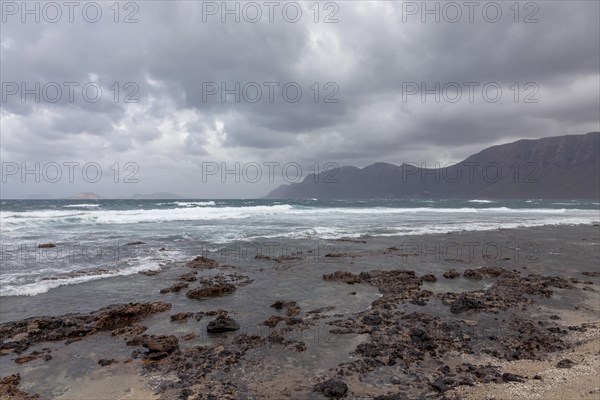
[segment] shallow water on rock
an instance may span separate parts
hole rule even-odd
[[[310,322],[308,311],[324,307],[332,307],[302,331],[297,330],[284,334],[286,338],[304,341],[307,350],[301,352],[276,344],[267,344],[247,352],[243,365],[233,366],[227,376],[238,384],[241,395],[265,393],[265,398],[280,398],[290,381],[299,391],[288,392],[291,398],[311,398],[315,377],[322,376],[337,365],[354,360],[353,352],[359,344],[370,340],[366,334],[331,334],[329,322],[369,309],[373,301],[381,297],[378,289],[370,285],[325,281],[322,275],[345,270],[356,274],[365,271],[401,269],[414,270],[418,274],[435,273],[437,282],[424,282],[420,289],[438,293],[486,290],[494,279],[471,280],[463,278],[445,279],[442,274],[452,268],[461,273],[468,268],[478,268],[481,263],[421,262],[419,257],[404,257],[385,250],[398,242],[398,238],[369,239],[367,244],[346,242],[336,243],[336,252],[347,254],[341,257],[327,257],[279,262],[247,258],[229,267],[198,271],[198,278],[217,275],[242,274],[254,281],[240,287],[232,294],[201,300],[188,299],[185,295],[187,288],[178,293],[159,294],[159,290],[178,282],[178,276],[193,271],[181,262],[166,262],[159,275],[147,276],[141,274],[103,279],[82,284],[62,286],[32,297],[3,297],[0,303],[0,318],[2,322],[22,319],[34,316],[89,312],[114,303],[165,301],[173,305],[169,311],[155,314],[137,323],[148,327],[147,335],[177,335],[181,349],[227,342],[242,332],[267,337],[273,329],[261,324],[272,315],[287,315],[271,307],[275,301],[296,301],[302,312],[297,316]],[[164,377],[154,375],[143,369],[139,358],[127,363],[136,347],[127,346],[122,338],[103,332],[68,345],[63,342],[40,343],[26,350],[23,354],[50,347],[52,359],[48,361],[38,359],[22,365],[14,363],[15,354],[0,357],[2,376],[19,372],[23,378],[21,389],[50,398],[88,398],[100,390],[106,390],[106,398],[132,397],[134,392],[149,395]],[[501,265],[508,269],[517,269],[523,274],[561,275],[593,282],[590,287],[598,289],[600,278],[583,276],[581,272],[597,269],[598,257],[589,243],[576,238],[597,233],[593,230],[584,231],[573,228],[565,242],[554,243],[556,230],[537,229],[536,234],[543,250],[537,263],[516,264],[512,260]],[[474,344],[474,348],[490,346],[483,334],[500,335],[498,320],[511,317],[511,313],[451,313],[449,307],[433,296],[424,306],[405,302],[397,306],[404,314],[421,313],[464,322],[470,328],[465,334],[481,335],[484,339]],[[546,319],[550,314],[560,314],[566,323],[564,309],[572,312],[577,304],[582,304],[581,313],[588,312],[599,298],[598,292],[552,288],[554,294],[551,298],[535,297],[536,304],[526,307],[530,318]],[[182,322],[171,322],[171,314],[205,311],[224,309],[241,325],[235,333],[208,334],[205,327],[214,317],[205,316],[198,322],[193,316]],[[363,383],[348,382],[358,396],[368,386],[373,394],[397,388],[391,381],[402,381],[404,372],[398,367],[379,369],[368,374]],[[531,239],[531,231],[512,231],[512,241]],[[461,240],[472,241],[481,237],[481,233],[462,233]],[[500,240],[506,233],[488,232],[487,241]],[[118,363],[103,367],[98,365],[98,359],[115,359]],[[457,239],[443,235],[426,239],[440,241]],[[190,289],[199,286],[199,282],[190,282]],[[195,337],[185,340],[184,336],[194,332]],[[281,321],[277,327],[286,326]],[[189,259],[198,254],[189,254]]]

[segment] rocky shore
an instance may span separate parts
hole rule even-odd
[[[326,398],[415,399],[599,398],[600,392],[600,362],[599,231],[597,226],[575,226],[409,237],[411,246],[403,246],[396,237],[336,240],[335,249],[316,259],[304,254],[255,256],[248,265],[222,262],[217,257],[204,254],[137,278],[152,285],[151,301],[139,301],[132,292],[131,303],[113,304],[91,311],[11,320],[0,324],[0,397],[8,399],[79,398],[150,399],[322,399]],[[511,249],[511,256],[452,257],[421,252],[420,242],[431,248],[458,243],[471,243],[476,239],[482,243],[498,243]],[[535,263],[515,256],[515,244],[536,242]],[[121,375],[124,392],[117,392],[107,385],[90,390],[89,375],[100,383]],[[52,382],[53,370],[72,371],[81,367],[76,381]],[[300,289],[289,282],[309,282]]]

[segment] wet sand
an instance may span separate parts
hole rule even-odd
[[[171,263],[164,251],[164,268],[157,274],[112,278],[58,289],[33,297],[3,298],[0,307],[2,312],[0,366],[2,377],[20,373],[19,385],[2,385],[9,398],[27,398],[13,390],[40,394],[42,398],[154,399],[207,398],[210,393],[220,398],[322,398],[340,396],[370,398],[537,398],[597,398],[599,391],[598,315],[600,311],[599,226],[559,226],[446,234],[311,242],[298,240],[285,242],[286,252],[254,254],[231,247],[203,255],[216,263]],[[20,328],[13,322],[36,316],[61,316],[72,312],[84,315],[115,303],[154,303],[158,301],[170,304],[169,310],[144,315],[130,323],[128,310],[86,317],[70,331],[42,328],[45,320]],[[232,320],[240,327],[221,333],[208,333],[209,325]],[[128,334],[115,329],[142,325],[145,330]],[[558,361],[567,358],[576,363],[568,368],[555,368]],[[185,293],[202,288],[200,299],[191,298]],[[189,285],[177,291],[159,292],[175,285]],[[31,361],[18,364],[14,360],[33,354]],[[280,308],[271,307],[278,301],[291,303]],[[61,317],[61,327],[74,319]],[[98,361],[115,360],[102,367]],[[97,328],[81,331],[82,326]]]

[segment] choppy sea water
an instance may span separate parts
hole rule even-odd
[[[289,240],[298,239],[319,241],[343,238],[360,238],[468,231],[564,224],[584,224],[600,221],[600,203],[586,200],[350,200],[331,201],[309,200],[286,201],[260,200],[1,200],[0,207],[1,247],[0,296],[34,296],[65,285],[71,285],[118,276],[132,275],[144,270],[158,269],[162,260],[167,258],[171,261],[185,260],[208,249],[243,243],[269,242],[272,249]],[[41,243],[54,243],[54,248],[37,248]],[[87,274],[72,273],[79,270],[93,271]],[[143,241],[143,247],[129,244]]]

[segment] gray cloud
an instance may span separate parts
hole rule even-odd
[[[64,17],[57,23],[22,23],[18,16],[2,15],[8,19],[1,26],[1,63],[3,90],[9,81],[28,85],[77,81],[79,88],[92,81],[100,84],[103,94],[98,102],[87,102],[78,88],[71,102],[66,91],[56,103],[11,95],[1,105],[2,161],[95,161],[107,166],[115,162],[136,161],[144,180],[136,186],[119,186],[103,181],[87,189],[109,195],[170,190],[187,196],[260,196],[275,184],[268,182],[252,185],[197,182],[203,162],[297,161],[306,165],[325,161],[362,166],[375,162],[455,162],[487,146],[516,139],[580,133],[600,129],[600,45],[599,2],[584,1],[536,1],[538,23],[522,23],[529,10],[521,9],[517,24],[508,3],[501,3],[504,17],[497,23],[486,22],[478,11],[472,24],[464,16],[460,23],[421,21],[419,16],[404,16],[401,2],[339,1],[338,23],[314,23],[310,2],[297,2],[305,7],[300,23],[288,23],[276,12],[274,21],[221,23],[217,15],[202,23],[202,2],[139,1],[138,24],[114,23],[107,3],[101,3],[104,13],[99,23],[87,23],[76,12],[73,24]],[[480,82],[471,103],[465,90],[460,102],[435,101],[435,94],[405,96],[407,83],[424,84],[430,89],[439,84]],[[236,103],[232,94],[222,103],[219,94],[206,97],[206,82],[225,83],[228,88],[250,84],[247,94],[252,98],[254,83],[263,89],[261,99],[253,103],[243,97]],[[4,185],[3,196],[11,197],[50,191],[62,195],[77,191],[74,185],[54,185],[43,189],[14,182]],[[502,99],[495,104],[483,99],[480,88],[491,81],[502,87]],[[302,99],[293,103],[284,99],[281,87],[291,81],[302,87]],[[278,82],[272,102],[265,82]],[[537,92],[525,87],[530,81],[536,84]],[[338,103],[322,102],[328,94]],[[514,101],[516,81],[519,87],[518,102]],[[523,102],[531,94],[537,103]],[[318,83],[318,102],[313,101]],[[321,19],[331,10],[321,10]]]

